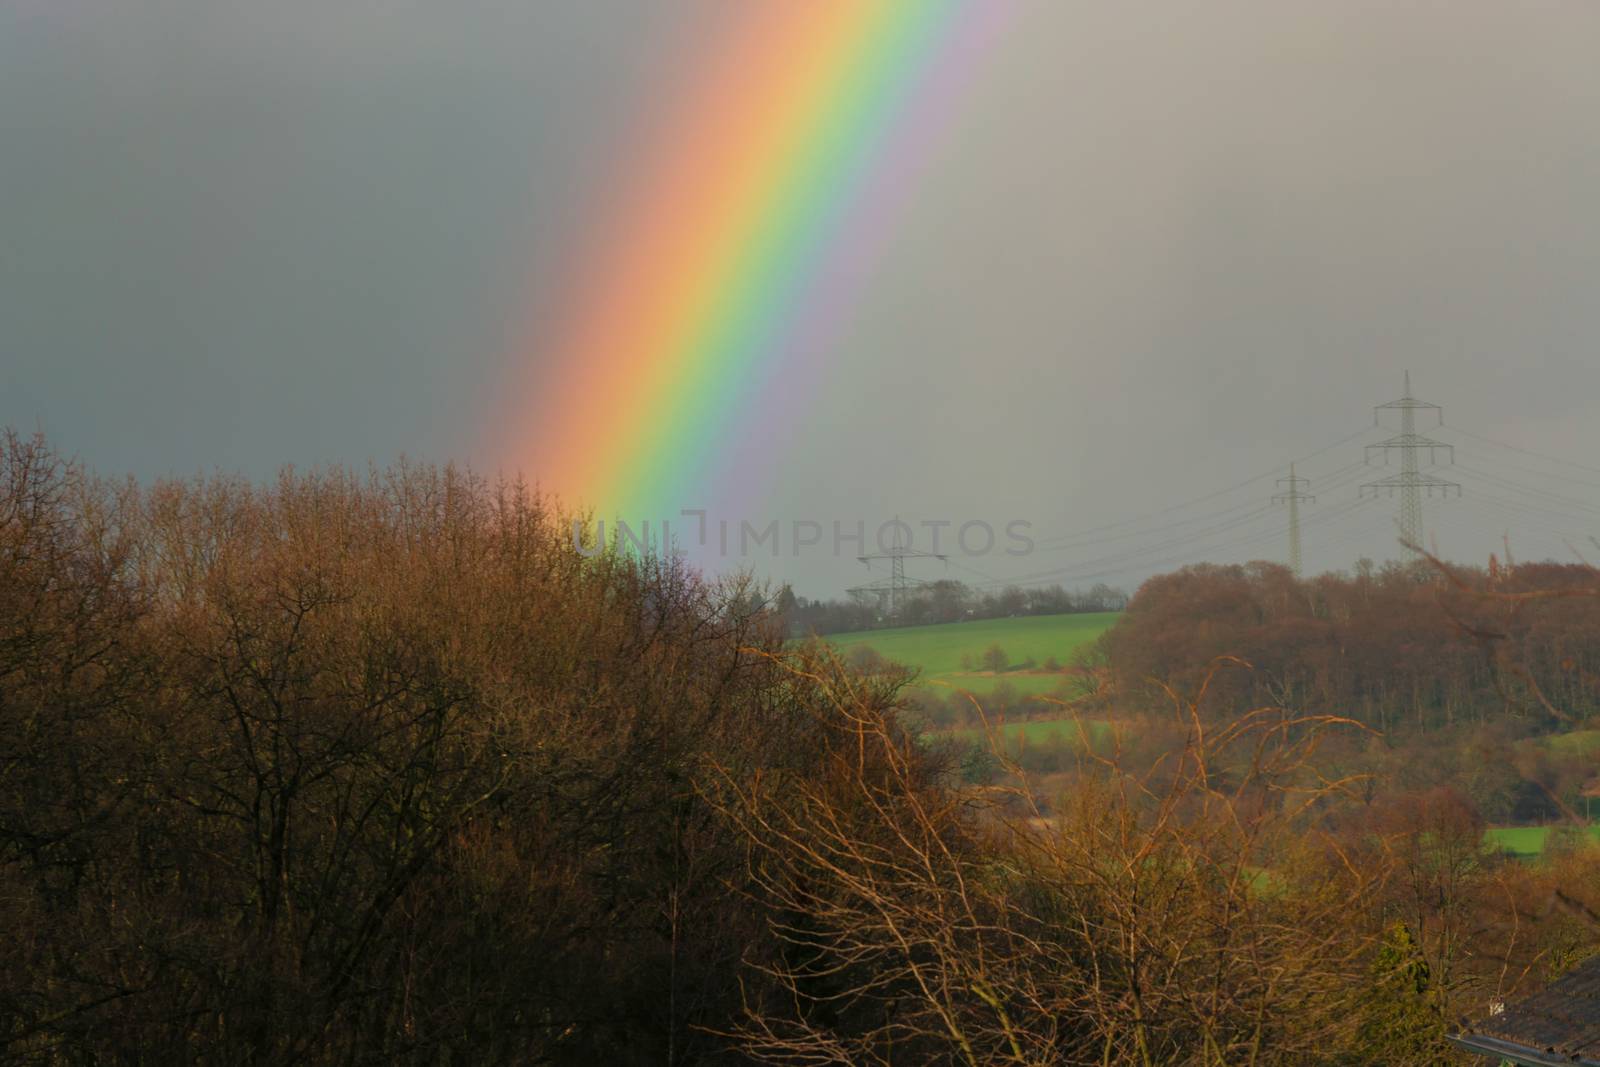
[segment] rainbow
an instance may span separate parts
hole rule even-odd
[[[1005,0],[766,0],[730,7],[737,21],[694,67],[699,72],[633,158],[618,169],[629,186],[571,272],[579,281],[550,330],[536,329],[528,358],[541,366],[532,424],[519,428],[515,459],[545,488],[573,502],[632,520],[672,517],[756,476],[764,452],[751,444],[793,430],[792,416],[821,372],[830,335],[884,242],[894,206],[927,159],[964,76],[999,26]],[[789,412],[752,411],[756,398],[776,395]]]

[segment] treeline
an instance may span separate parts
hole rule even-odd
[[[1263,562],[1240,566],[1198,565],[1146,581],[1102,643],[1117,703],[1124,708],[1154,708],[1170,702],[1165,685],[1185,692],[1200,683],[1218,656],[1238,656],[1253,668],[1216,678],[1208,690],[1207,705],[1224,713],[1263,703],[1351,717],[1387,734],[1512,718],[1546,730],[1570,728],[1600,711],[1600,598],[1595,597],[1596,572],[1588,566],[1542,563],[1481,569],[1390,564],[1380,567],[1364,562],[1351,574],[1326,574],[1300,582],[1284,567]]]
[[[723,1055],[746,1000],[765,1003],[758,968],[776,953],[767,915],[742,903],[748,846],[706,793],[723,775],[826,777],[834,729],[818,686],[776,659],[781,636],[769,617],[741,613],[748,591],[705,582],[666,561],[580,556],[538,498],[448,470],[406,466],[372,476],[289,473],[265,488],[226,478],[140,487],[99,482],[34,442],[8,437],[0,449],[0,937],[0,1062],[41,1064],[690,1063]],[[858,689],[866,707],[888,698]]]
[[[951,754],[901,725],[896,671],[849,672],[814,644],[794,645],[748,585],[707,581],[672,561],[575,551],[564,517],[521,488],[427,467],[285,475],[268,487],[222,478],[143,486],[100,482],[33,440],[0,445],[0,938],[0,1062],[25,1064],[1026,1063],[1438,1064],[1446,1019],[1571,961],[1586,943],[1536,920],[1553,885],[1591,909],[1598,867],[1576,852],[1550,877],[1484,861],[1480,825],[1447,793],[1352,802],[1359,785],[1317,766],[1340,723],[1279,708],[1201,727],[1192,707],[1151,720],[1149,759],[1092,761],[1043,801],[1011,767],[1008,788],[966,786]],[[1530,915],[1508,942],[1483,917],[1511,901]],[[1460,960],[1500,959],[1489,977]]]
[[[1048,615],[1121,611],[1129,601],[1126,593],[1102,583],[1085,590],[1067,590],[1059,585],[1025,589],[1014,585],[998,591],[979,591],[960,581],[945,579],[920,587],[906,599],[898,618],[890,618],[876,598],[837,600],[811,600],[795,596],[787,585],[780,590],[775,605],[788,623],[792,633],[822,635],[871,629],[883,626],[910,626],[1029,615]]]

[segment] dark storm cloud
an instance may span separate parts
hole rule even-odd
[[[1397,392],[1402,368],[1463,427],[1599,466],[1600,212],[1598,6],[1580,2],[1030,4],[951,115],[935,166],[903,198],[892,244],[828,352],[830,388],[809,400],[806,438],[778,460],[754,518],[1032,518],[1041,530],[1093,525],[1205,493],[1347,436]],[[48,431],[102,469],[150,474],[220,465],[262,475],[283,461],[387,459],[401,452],[499,462],[475,451],[504,381],[509,337],[554,294],[629,138],[715,15],[715,4],[285,4],[152,1],[144,4],[10,3],[0,19],[0,421]],[[1445,548],[1477,555],[1500,531],[1489,514],[1465,508],[1435,523]],[[1363,538],[1307,553],[1317,566],[1392,550],[1392,529],[1377,521]],[[860,574],[836,559],[814,559],[786,571],[813,591],[836,590]],[[983,565],[1003,576],[1056,564],[1054,558]]]
[[[402,451],[447,458],[470,446],[486,398],[499,383],[507,343],[539,285],[543,250],[564,245],[604,166],[617,128],[626,124],[683,27],[634,5],[577,5],[553,18],[547,5],[192,3],[9,5],[0,9],[0,314],[5,370],[0,419],[29,428],[37,424],[99,465],[145,474],[219,466],[266,474],[282,461],[387,459]]]

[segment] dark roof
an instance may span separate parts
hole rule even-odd
[[[1594,957],[1542,991],[1467,1026],[1450,1039],[1462,1048],[1528,1065],[1600,1065],[1600,957]]]

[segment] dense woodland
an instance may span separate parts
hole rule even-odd
[[[669,561],[574,551],[563,517],[520,488],[426,467],[286,474],[268,487],[222,478],[142,486],[97,481],[38,442],[6,437],[0,457],[0,928],[0,1061],[42,1064],[950,1063],[1433,1064],[1450,1057],[1441,1035],[1458,1015],[1561,972],[1600,945],[1600,862],[1577,844],[1531,866],[1484,853],[1481,813],[1457,784],[1373,772],[1391,730],[1577,718],[1586,654],[1546,618],[1398,574],[1301,585],[1271,570],[1187,573],[1146,586],[1107,645],[1105,700],[1128,699],[1127,743],[1041,781],[1009,762],[989,785],[971,785],[949,746],[923,741],[903,710],[904,671],[850,669],[813,644],[784,642],[784,621],[746,581],[710,582]],[[1433,643],[1414,657],[1353,636],[1362,615],[1395,640]],[[1353,651],[1416,672],[1377,688],[1378,672],[1344,667]],[[1295,626],[1314,657],[1286,652]],[[1413,626],[1378,618],[1403,604]],[[1151,651],[1128,652],[1147,625]]]
[[[1265,703],[1351,719],[1373,738],[1360,762],[1375,789],[1402,780],[1453,787],[1490,823],[1576,822],[1592,803],[1584,794],[1600,785],[1600,734],[1587,731],[1600,724],[1600,575],[1584,564],[1534,563],[1508,567],[1496,560],[1484,570],[1434,564],[1359,566],[1353,575],[1329,574],[1301,583],[1279,565],[1199,566],[1149,580],[1098,647],[1092,664],[1107,682],[1100,701],[1125,713],[1168,706],[1171,691],[1192,692],[1209,676],[1204,702],[1212,715]],[[1249,667],[1213,673],[1211,663],[1233,656]]]
[[[1588,565],[1540,563],[1506,567],[1496,561],[1492,571],[1439,566],[1361,563],[1354,574],[1329,574],[1301,583],[1280,565],[1196,566],[1148,580],[1104,642],[1105,654],[1121,697],[1136,706],[1165,700],[1160,684],[1191,688],[1219,655],[1239,656],[1254,669],[1232,674],[1212,695],[1218,702],[1279,703],[1310,710],[1338,711],[1384,732],[1422,731],[1498,719],[1522,720],[1538,730],[1566,727],[1600,712],[1600,614],[1594,598],[1597,575]]]

